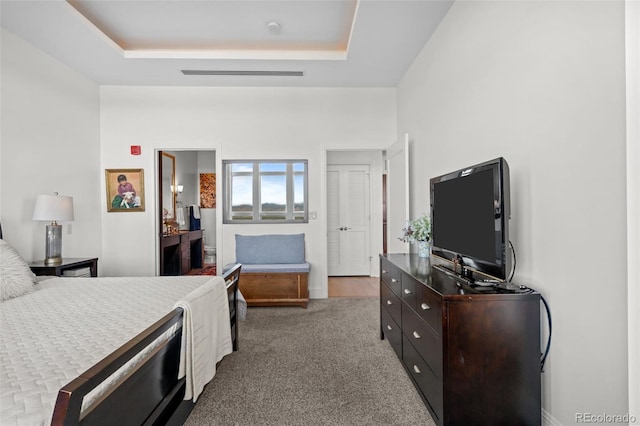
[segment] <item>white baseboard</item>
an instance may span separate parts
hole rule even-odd
[[[548,412],[544,409],[542,409],[542,425],[545,426],[564,426],[561,422],[554,417]]]

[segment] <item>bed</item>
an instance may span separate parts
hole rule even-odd
[[[241,265],[236,265],[220,276],[106,278],[36,278],[7,243],[0,239],[0,273],[2,296],[0,308],[0,424],[106,425],[183,424],[206,383],[212,379],[218,362],[237,347],[238,281]],[[198,350],[207,355],[198,357]]]

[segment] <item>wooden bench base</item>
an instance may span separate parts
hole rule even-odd
[[[309,300],[308,283],[308,273],[277,273],[267,272],[263,273],[257,272],[241,272],[241,277],[239,281],[240,290],[246,301],[248,306],[300,306],[306,309]]]

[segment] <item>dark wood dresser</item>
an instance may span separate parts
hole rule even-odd
[[[420,258],[414,254],[388,254],[380,256],[381,339],[386,337],[398,356],[435,421],[439,425],[541,425],[540,318],[540,294],[531,290],[521,293],[509,293],[491,288],[475,288],[457,283],[455,277],[431,266],[429,259]]]
[[[161,237],[160,266],[160,275],[186,275],[194,268],[203,268],[203,230],[195,230],[193,231],[181,231],[178,233]]]

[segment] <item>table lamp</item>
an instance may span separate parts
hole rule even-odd
[[[33,220],[44,221],[52,221],[46,227],[46,256],[44,261],[45,265],[56,265],[62,263],[62,226],[58,225],[57,221],[70,221],[74,220],[73,198],[68,196],[59,196],[57,192],[52,195],[38,195],[36,199],[33,216]]]

